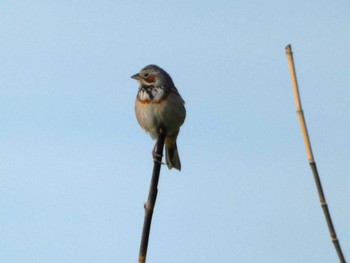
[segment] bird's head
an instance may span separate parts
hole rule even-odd
[[[171,78],[167,72],[166,72],[161,68],[155,65],[149,65],[145,67],[139,72],[130,77],[139,82],[141,86],[144,85],[149,86],[153,85],[154,86],[161,86],[170,87],[174,86],[173,82]]]

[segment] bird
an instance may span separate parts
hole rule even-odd
[[[154,64],[150,64],[141,69],[139,73],[132,75],[131,78],[137,80],[139,85],[135,103],[135,113],[137,121],[142,128],[151,135],[152,139],[157,139],[159,129],[164,128],[166,132],[165,139],[165,155],[166,163],[169,169],[174,168],[180,171],[181,169],[181,164],[176,141],[181,127],[185,120],[186,116],[185,102],[182,98],[174,84],[173,80],[165,70]],[[156,144],[152,151],[154,160]]]

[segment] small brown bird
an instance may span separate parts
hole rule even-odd
[[[183,124],[186,116],[186,111],[184,106],[185,102],[180,95],[168,73],[161,68],[155,65],[148,65],[139,72],[131,77],[139,82],[139,89],[136,97],[135,108],[136,117],[141,127],[147,131],[154,140],[158,137],[158,129],[164,127],[166,131],[165,143],[166,159],[166,163],[169,169],[174,168],[181,170],[181,164],[178,152],[176,141],[181,125]]]

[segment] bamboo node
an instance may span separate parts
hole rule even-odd
[[[151,202],[147,201],[148,202],[144,203],[144,209],[148,211],[152,211],[153,209]]]
[[[309,157],[308,159],[310,164],[313,163],[314,163],[314,158],[313,157]]]
[[[333,242],[338,242],[338,240],[336,236],[334,235],[335,236],[331,236],[332,243]]]
[[[325,200],[320,199],[321,206],[327,206],[327,204]]]

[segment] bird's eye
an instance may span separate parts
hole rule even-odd
[[[145,73],[143,74],[146,79],[149,75],[148,73],[147,73]]]

